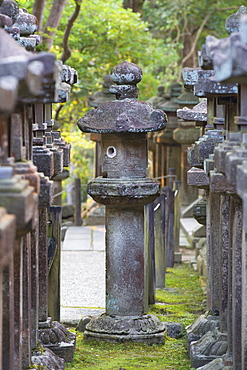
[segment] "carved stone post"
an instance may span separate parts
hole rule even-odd
[[[93,338],[114,341],[137,341],[151,343],[162,343],[164,339],[164,326],[153,316],[147,315],[145,311],[144,282],[144,205],[153,201],[159,193],[159,184],[146,176],[147,168],[147,143],[146,132],[159,130],[165,127],[164,112],[154,109],[147,103],[137,101],[138,91],[136,84],[142,79],[142,70],[133,63],[124,62],[113,68],[111,76],[116,85],[111,86],[111,91],[116,94],[118,101],[106,103],[91,111],[78,121],[79,128],[83,131],[101,133],[102,137],[102,169],[104,174],[103,178],[99,177],[88,184],[88,193],[98,202],[106,205],[106,313],[99,317],[94,318],[87,324],[84,336],[87,340]]]

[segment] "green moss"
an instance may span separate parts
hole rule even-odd
[[[174,339],[167,337],[165,341],[165,345],[149,345],[132,343],[116,344],[94,341],[87,342],[83,340],[83,333],[77,334],[77,346],[73,363],[67,365],[67,369],[76,370],[84,369],[99,370],[130,370],[134,369],[171,370],[191,370],[190,363],[186,348],[185,329],[183,335],[180,339]],[[200,314],[206,310],[203,303],[205,297],[202,292],[199,282],[199,275],[190,269],[188,265],[183,264],[167,270],[166,280],[167,288],[163,290],[157,290],[156,299],[156,304],[151,307],[149,312],[156,315],[163,321],[173,321],[182,323],[184,328],[195,320]]]

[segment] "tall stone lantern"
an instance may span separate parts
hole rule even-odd
[[[91,111],[78,121],[78,125],[82,132],[101,133],[102,157],[102,177],[98,177],[88,184],[88,193],[97,202],[106,205],[106,312],[102,315],[91,320],[87,325],[84,338],[89,339],[93,338],[111,341],[134,341],[152,343],[162,343],[164,339],[164,325],[154,316],[146,314],[146,301],[144,285],[144,205],[152,202],[159,194],[160,184],[152,179],[146,177],[148,160],[147,151],[147,132],[164,129],[166,122],[164,111],[154,110],[149,103],[138,101],[138,89],[136,85],[142,78],[142,70],[136,65],[126,61],[112,68],[111,77],[116,84],[110,87],[110,91],[116,94],[117,100],[101,104],[98,108]]]

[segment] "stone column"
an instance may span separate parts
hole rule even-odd
[[[1,236],[0,240],[1,260],[1,275],[2,289],[0,293],[2,305],[1,310],[1,352],[0,359],[1,357],[0,366],[1,370],[8,369],[14,369],[14,268],[14,243],[16,232],[16,221],[14,215],[8,215],[5,208],[0,208],[0,224]]]
[[[28,247],[25,250],[30,257],[30,244],[26,238],[32,227],[32,220],[35,214],[35,209],[37,205],[37,197],[34,193],[34,189],[28,185],[28,181],[24,180],[18,175],[12,177],[13,169],[9,167],[4,167],[1,172],[2,173],[0,199],[0,204],[5,207],[8,211],[16,216],[17,226],[17,233],[14,245],[14,321],[15,325],[14,344],[15,348],[14,359],[14,366],[17,370],[30,365],[31,358],[30,325],[30,319],[31,311],[28,306],[24,312],[23,307],[28,300],[28,296],[30,292],[30,274],[25,282],[27,290],[23,289],[24,279],[24,275],[30,271],[29,259],[24,259],[24,246]]]
[[[157,108],[163,110],[167,115],[167,125],[165,129],[162,133],[156,135],[156,141],[159,146],[159,155],[157,153],[155,160],[156,163],[163,163],[161,170],[160,176],[167,176],[169,168],[175,168],[177,179],[180,180],[181,178],[181,162],[180,164],[181,156],[181,150],[180,146],[173,138],[173,133],[174,129],[178,127],[176,112],[179,107],[179,103],[177,101],[178,96],[181,95],[182,85],[178,83],[174,83],[170,85],[170,99],[164,103],[161,101],[157,104]],[[162,186],[168,185],[166,178],[162,183]],[[162,155],[162,158],[159,157]]]
[[[200,128],[195,126],[196,123],[192,121],[186,121],[178,120],[179,127],[173,131],[173,137],[181,146],[181,178],[182,182],[181,191],[182,192],[181,197],[181,202],[183,206],[187,206],[197,199],[198,195],[197,189],[192,187],[188,186],[187,179],[187,171],[189,170],[190,166],[187,159],[187,147],[197,140],[200,136],[201,132]]]
[[[237,190],[239,195],[242,199],[243,209],[243,222],[242,245],[242,303],[243,307],[242,312],[242,327],[241,331],[242,347],[242,366],[241,370],[244,370],[247,364],[247,336],[246,332],[247,322],[247,315],[245,307],[246,307],[247,293],[247,247],[246,249],[247,241],[247,234],[246,230],[247,224],[247,198],[246,187],[247,163],[245,160],[243,164],[238,166],[237,171]]]
[[[96,132],[102,134],[102,170],[105,177],[96,179],[88,184],[88,193],[98,202],[106,205],[106,313],[99,317],[94,318],[87,324],[84,339],[98,338],[97,339],[121,342],[126,341],[133,341],[149,343],[164,343],[164,327],[156,317],[146,314],[145,310],[147,298],[144,294],[144,205],[153,201],[159,193],[159,184],[146,176],[147,168],[147,141],[146,132],[160,130],[165,126],[164,113],[158,110],[153,110],[149,104],[137,101],[138,91],[136,84],[142,79],[142,73],[139,67],[132,63],[124,62],[113,68],[111,76],[116,85],[111,86],[111,91],[116,94],[118,100],[111,103],[106,103],[97,109],[90,112],[80,119],[78,123],[80,129],[85,132]]]

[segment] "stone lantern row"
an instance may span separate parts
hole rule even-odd
[[[246,237],[245,197],[246,189],[245,172],[247,155],[246,150],[246,67],[244,62],[246,58],[246,30],[247,24],[246,7],[241,6],[238,12],[228,18],[226,22],[226,28],[231,36],[221,40],[208,36],[199,56],[200,69],[184,69],[184,82],[193,85],[195,95],[207,97],[207,125],[205,129],[205,134],[188,149],[188,161],[192,167],[188,172],[188,183],[203,190],[206,207],[199,204],[196,212],[205,214],[206,232],[205,243],[198,243],[198,269],[202,264],[202,257],[206,255],[204,272],[207,278],[207,304],[208,312],[197,319],[187,330],[188,349],[191,359],[191,365],[198,369],[238,369],[243,370],[247,368],[246,323]],[[202,75],[205,82],[199,83]],[[203,245],[204,252],[200,249]]]
[[[63,370],[65,362],[72,360],[75,344],[75,336],[67,331],[58,321],[60,314],[60,288],[59,284],[61,211],[60,195],[62,180],[67,177],[70,158],[70,145],[61,138],[59,130],[54,131],[54,122],[52,118],[52,103],[68,101],[70,88],[77,80],[77,72],[72,68],[63,65],[50,53],[32,53],[40,38],[33,33],[37,30],[37,18],[20,9],[16,1],[8,0],[0,1],[0,162],[0,225],[1,231],[0,246],[1,260],[0,273],[2,285],[0,297],[0,311],[2,315],[0,321],[0,369],[20,370],[34,366],[44,366],[48,369],[58,368]],[[51,250],[51,238],[54,242]]]

